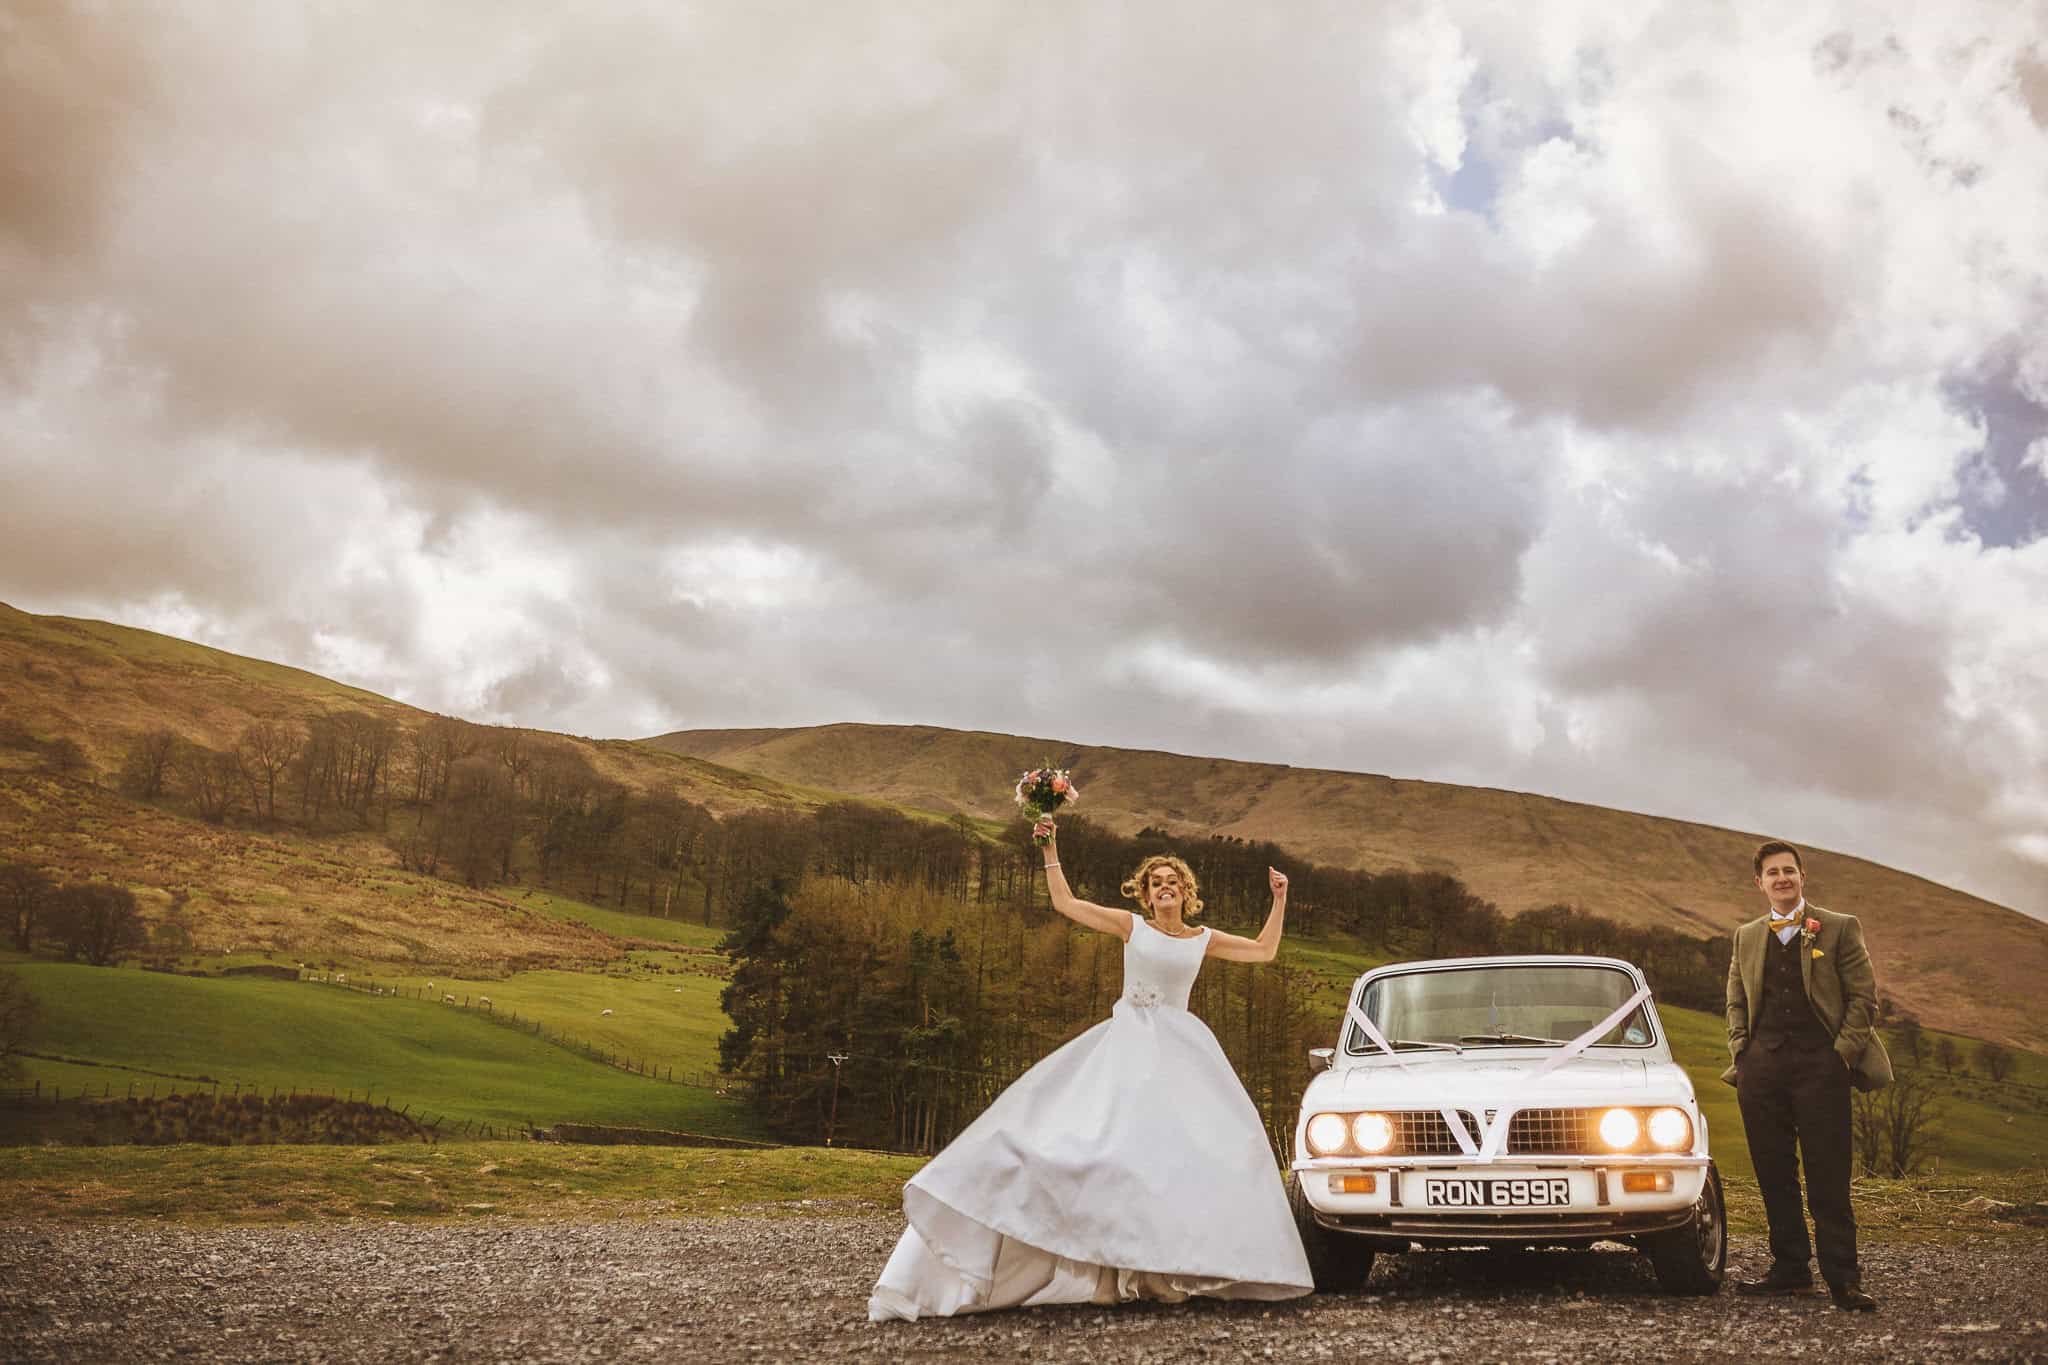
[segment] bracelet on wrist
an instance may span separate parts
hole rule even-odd
[[[1049,860],[1042,865],[1048,869],[1061,866],[1059,860]]]

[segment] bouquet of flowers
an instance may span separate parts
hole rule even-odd
[[[1034,823],[1065,805],[1078,801],[1079,791],[1067,770],[1055,768],[1048,764],[1024,773],[1016,784],[1015,799],[1026,818]],[[1034,842],[1044,844],[1048,839],[1034,834]]]

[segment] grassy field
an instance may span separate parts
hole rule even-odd
[[[28,1060],[29,1076],[49,1086],[87,1086],[123,1094],[129,1082],[166,1085],[171,1078],[210,1078],[230,1086],[368,1093],[450,1120],[506,1126],[570,1121],[752,1136],[752,1123],[740,1103],[708,1089],[640,1078],[474,1012],[432,1001],[371,995],[309,983],[242,978],[202,979],[139,971],[38,963],[14,967],[41,1003],[43,1022],[35,1050],[69,1061]],[[660,979],[688,983],[700,1022],[709,979],[691,975]],[[632,997],[652,1010],[658,987],[635,982]],[[593,976],[575,984],[624,991],[627,984]],[[706,1037],[700,1027],[686,1056],[703,1057]],[[670,993],[661,1003],[682,1019],[686,1009]]]
[[[494,1215],[520,1218],[884,1212],[899,1207],[901,1184],[921,1165],[921,1159],[851,1151],[799,1148],[738,1152],[705,1149],[593,1147],[509,1142],[448,1145],[401,1144],[367,1147],[0,1148],[0,1204],[7,1218],[161,1217],[201,1223],[287,1221],[373,1217]]]
[[[711,926],[678,917],[671,918],[599,906],[539,888],[499,887],[496,893],[525,911],[563,923],[586,926],[614,938],[647,940],[709,950],[717,947],[728,931],[722,926]],[[695,910],[700,903],[701,889],[693,880],[686,885],[686,894],[677,900],[678,909]]]
[[[523,971],[498,980],[442,975],[375,976],[374,982],[408,993],[418,991],[434,1002],[451,993],[460,1001],[488,997],[494,1010],[541,1022],[547,1032],[587,1042],[606,1052],[677,1070],[705,1071],[717,1066],[717,1041],[730,1025],[718,1002],[726,977],[725,958],[704,951],[662,952],[642,950],[600,971]]]

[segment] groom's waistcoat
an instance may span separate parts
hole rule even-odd
[[[1810,950],[1804,940],[1796,933],[1788,944],[1780,944],[1775,933],[1766,942],[1760,1009],[1752,1027],[1752,1041],[1772,1051],[1788,1046],[1803,1050],[1819,1050],[1833,1047],[1833,1036],[1812,1008],[1802,976],[1801,956]]]

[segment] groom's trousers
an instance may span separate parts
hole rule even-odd
[[[1770,1049],[1754,1039],[1739,1059],[1737,1074],[1738,1098],[1749,1148],[1766,1211],[1773,1261],[1790,1266],[1805,1266],[1816,1249],[1821,1275],[1831,1286],[1856,1282],[1859,1276],[1850,1183],[1853,1154],[1851,1123],[1851,1080],[1848,1068],[1834,1048],[1786,1045]],[[1813,1219],[1813,1238],[1810,1244],[1801,1204],[1800,1166],[1804,1166],[1806,1202]]]

